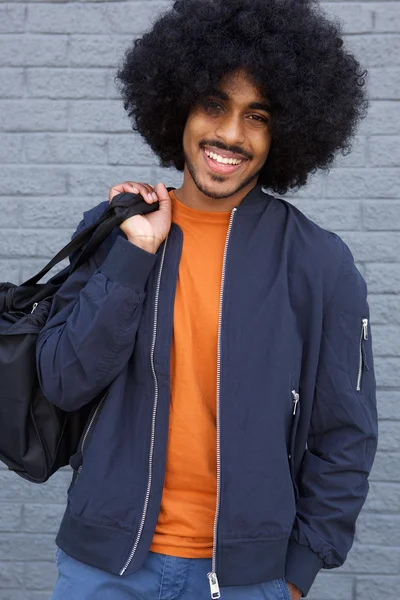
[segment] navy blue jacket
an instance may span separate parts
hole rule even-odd
[[[212,571],[217,574],[220,586],[250,585],[285,576],[307,594],[320,568],[340,567],[353,543],[355,523],[367,495],[369,475],[377,445],[377,422],[373,360],[366,285],[346,244],[335,234],[320,228],[290,203],[266,194],[258,184],[231,213],[223,269],[218,350],[217,417],[218,482]],[[56,542],[65,552],[76,559],[121,576],[134,573],[142,566],[151,544],[160,509],[164,481],[170,399],[170,352],[172,339],[174,299],[183,239],[182,230],[173,223],[168,236],[154,255],[130,243],[118,227],[90,260],[73,274],[56,295],[50,317],[37,342],[37,364],[41,387],[49,401],[67,411],[74,411],[97,397],[102,399],[93,414],[78,451],[70,461],[74,470],[66,510]],[[85,213],[77,232],[93,223],[108,206],[106,201]]]

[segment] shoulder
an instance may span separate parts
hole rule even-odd
[[[334,295],[343,287],[343,292],[350,287],[363,297],[366,292],[365,281],[356,267],[354,257],[350,249],[343,239],[336,233],[322,227],[308,217],[297,207],[285,200],[278,199],[287,214],[287,221],[290,240],[290,252],[291,258],[297,269],[307,273],[309,278],[322,283],[324,296],[324,303],[326,307]]]

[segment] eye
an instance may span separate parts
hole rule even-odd
[[[203,107],[208,114],[217,114],[221,111],[223,111],[223,107],[218,103],[215,101],[210,99],[206,99],[202,104]]]
[[[253,120],[257,123],[260,123],[261,125],[270,123],[268,122],[270,121],[266,118],[259,115],[257,115],[253,114],[255,115],[250,115],[251,120]]]

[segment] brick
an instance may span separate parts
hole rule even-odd
[[[24,31],[25,19],[25,8],[24,4],[11,5],[11,4],[6,3],[0,6],[0,33],[18,33]]]
[[[0,115],[7,115],[7,119],[3,117],[0,121],[0,131],[61,131],[67,129],[67,101],[62,101],[25,99],[27,100],[6,100],[0,101]]]
[[[91,198],[73,198],[67,197],[60,199],[56,197],[47,197],[44,199],[40,198],[28,199],[21,204],[20,215],[20,223],[22,228],[45,229],[68,229],[71,236],[83,216],[83,212],[95,206],[96,202]]]
[[[13,66],[17,67],[26,66],[62,66],[67,64],[68,36],[52,35],[41,36],[25,34],[15,34],[13,35],[0,35],[0,54],[2,66]]]
[[[54,553],[54,534],[50,535],[38,534],[33,535],[17,533],[18,534],[10,534],[7,536],[0,536],[0,560],[4,561],[16,556],[22,561],[29,560],[36,560],[39,556],[43,559],[47,557],[50,559]]]
[[[400,325],[390,324],[388,325],[378,325],[374,326],[373,339],[374,354],[377,356],[400,356]]]
[[[369,70],[369,75],[368,82],[370,99],[374,100],[391,100],[400,99],[400,70],[395,68],[374,68]]]
[[[368,117],[365,123],[365,128],[369,130],[370,134],[382,134],[395,135],[400,134],[400,103],[395,101],[376,101],[371,104],[369,111]]]
[[[24,532],[51,533],[58,530],[61,520],[65,510],[65,506],[58,504],[30,504],[26,503],[23,508],[23,514],[22,529]]]
[[[72,195],[80,196],[84,195],[97,197],[97,203],[108,199],[109,189],[116,184],[126,181],[138,181],[149,182],[152,180],[151,171],[148,167],[140,167],[134,166],[132,167],[89,167],[83,168],[79,167],[71,169],[70,176],[70,191]]]
[[[28,590],[51,590],[55,585],[57,577],[57,570],[54,563],[46,562],[36,562],[26,563],[25,585]]]
[[[0,241],[0,256],[4,257],[21,258],[34,256],[47,258],[52,256],[65,245],[69,242],[70,237],[66,230],[52,230],[44,232],[44,230],[9,230],[3,229]]]
[[[373,5],[375,19],[374,28],[375,31],[381,33],[398,33],[400,30],[400,7],[398,3],[383,2]]]
[[[392,201],[374,200],[376,201],[363,202],[362,209],[362,216],[363,228],[367,230],[382,230],[386,231],[395,230],[400,230],[400,202]]]
[[[400,576],[370,577],[363,576],[365,577],[357,577],[356,584],[356,600],[376,600],[379,598],[383,598],[386,600],[398,600],[399,596],[400,580]]]
[[[65,134],[48,134],[38,134],[26,135],[24,138],[24,144],[27,162],[33,163],[50,164],[50,163],[69,164],[107,164],[107,140],[106,136],[97,135]]]
[[[61,195],[66,193],[66,170],[61,168],[36,167],[24,166],[16,167],[12,166],[4,167],[0,167],[0,179],[2,183],[1,190],[2,194],[11,196],[20,194],[33,195],[54,194]]]
[[[381,451],[396,452],[400,450],[400,430],[399,423],[395,421],[389,420],[382,420],[379,424],[379,448]],[[386,385],[390,385],[389,381]],[[400,364],[400,361],[397,362]]]
[[[310,175],[306,186],[297,191],[290,190],[290,191],[286,196],[285,194],[285,199],[289,200],[292,198],[316,198],[321,199],[324,195],[324,191],[326,183],[326,180],[329,176],[324,173],[319,172],[311,176]],[[169,173],[173,171],[170,169],[161,169],[162,172]]]
[[[83,5],[78,4],[74,6],[73,10],[67,5],[48,4],[44,5],[38,4],[29,6],[26,25],[26,31],[40,33],[73,33],[90,34],[129,33],[133,35],[143,32],[150,25],[150,18],[159,13],[161,9],[169,7],[167,2],[156,2],[150,1],[145,3],[126,3],[120,4],[113,2],[101,4],[96,3]]]
[[[0,600],[49,600],[49,591],[44,592],[40,591],[28,591],[25,589],[20,590],[0,590]]]
[[[4,535],[5,532],[9,532],[18,531],[21,526],[21,507],[20,505],[0,503],[0,536]]]
[[[393,263],[389,264],[375,263],[375,264],[366,264],[366,277],[368,284],[369,293],[377,292],[375,293],[400,293],[400,264]]]
[[[113,67],[113,75],[116,76],[116,68],[123,55],[123,51],[132,43],[132,35],[118,35],[118,44],[114,35],[108,33],[102,36],[96,35],[87,36],[83,35],[72,35],[70,39],[69,54],[69,65],[77,67]]]
[[[18,227],[19,221],[19,217],[21,208],[20,206],[20,202],[14,198],[0,197],[0,228],[13,227]]]
[[[372,9],[368,5],[355,2],[338,2],[334,4],[321,3],[322,8],[326,11],[328,15],[339,18],[342,23],[342,29],[345,34],[364,33],[372,32],[373,26]]]
[[[10,282],[19,285],[21,281],[21,276],[20,272],[21,268],[19,261],[15,260],[8,259],[4,260],[0,259],[0,282]],[[0,462],[0,468],[5,469],[7,468]]]
[[[334,168],[364,167],[366,163],[367,137],[359,135],[355,138],[353,142],[352,147],[350,154],[344,155],[340,153],[337,154],[335,160],[334,164]]]
[[[390,548],[400,546],[400,515],[380,515],[368,513],[363,511],[357,522],[356,531],[356,537],[358,542],[362,544],[374,544]]]
[[[71,131],[90,132],[108,132],[112,133],[121,132],[128,132],[131,127],[128,117],[125,113],[121,102],[109,100],[99,100],[91,102],[85,101],[76,101],[72,103],[70,121]]]
[[[387,481],[389,482],[398,480],[400,453],[391,453],[378,451],[375,456],[374,464],[370,476],[370,481]]]
[[[375,372],[378,385],[386,386],[391,387],[400,387],[400,360],[397,358],[387,358],[375,357]],[[396,434],[392,442],[394,443],[396,439]],[[399,433],[400,432],[400,428],[398,428]]]
[[[397,390],[379,390],[378,395],[378,411],[380,419],[396,419],[400,421],[400,392]]]
[[[397,198],[400,194],[400,169],[382,168],[380,169],[336,169],[332,171],[327,179],[326,186],[326,194],[327,198],[393,198]]]
[[[0,163],[22,163],[22,155],[23,139],[21,135],[14,133],[7,134],[3,133],[0,136]],[[1,221],[1,214],[0,219]]]
[[[33,485],[12,473],[2,471],[0,474],[0,502],[15,502],[16,497],[20,503],[28,502],[37,503],[55,503],[64,504],[66,500],[66,492],[71,478],[70,471],[60,471],[53,475],[48,482],[38,485]]]
[[[400,324],[400,296],[392,294],[369,294],[368,298],[371,314],[371,321],[373,325],[388,323]]]
[[[343,239],[349,246],[356,259],[360,261],[396,261],[398,257],[398,249],[400,246],[400,233],[396,232],[358,232],[338,231]]]
[[[19,98],[25,96],[25,90],[24,73],[22,69],[0,68],[0,98]]]
[[[368,512],[386,514],[395,514],[399,512],[400,500],[400,483],[394,483],[370,482],[370,490],[363,510]]]
[[[58,98],[104,98],[106,93],[106,80],[104,70],[72,69],[66,69],[31,68],[27,70],[27,80],[28,94],[33,97]]]
[[[17,589],[24,585],[24,575],[25,567],[24,563],[20,562],[0,562],[0,590],[5,589]]]
[[[398,56],[400,53],[400,35],[355,35],[348,40],[349,50],[353,52],[358,57],[362,58],[362,66],[368,69],[374,67],[383,67],[385,68],[398,66]]]
[[[158,159],[145,142],[138,134],[131,132],[132,133],[109,136],[108,141],[108,160],[110,165],[144,165],[146,166],[158,164]]]
[[[393,167],[400,166],[400,136],[396,136],[384,135],[385,136],[374,135],[369,138],[368,143],[368,165],[374,167]]]
[[[357,230],[361,228],[361,202],[348,202],[333,200],[335,201],[323,200],[319,201],[304,199],[297,199],[293,203],[308,217],[322,227],[331,231],[340,230]]]
[[[399,571],[400,549],[386,548],[379,546],[371,546],[373,545],[364,546],[355,542],[343,566],[339,568],[337,572],[343,573],[388,574],[397,574]]]

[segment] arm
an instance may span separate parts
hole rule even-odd
[[[343,255],[338,279],[331,299],[325,311],[318,369],[308,442],[299,473],[299,497],[296,517],[288,549],[286,569],[286,579],[296,585],[306,596],[320,568],[332,569],[343,564],[354,540],[355,523],[368,494],[368,479],[377,447],[377,417],[371,331],[368,323],[368,340],[362,334],[362,319],[369,319],[366,283],[356,268],[350,251],[344,243]],[[360,352],[362,358],[361,385],[358,391]]]
[[[70,276],[53,298],[52,307],[46,324],[38,337],[37,346],[37,367],[40,384],[44,394],[49,401],[66,411],[74,411],[92,400],[112,382],[128,361],[133,351],[137,329],[140,321],[147,279],[156,261],[157,256],[140,248],[121,236],[117,237],[104,261],[104,245],[83,265]],[[87,219],[81,222],[73,237],[92,223]],[[89,211],[93,223],[102,213]]]

